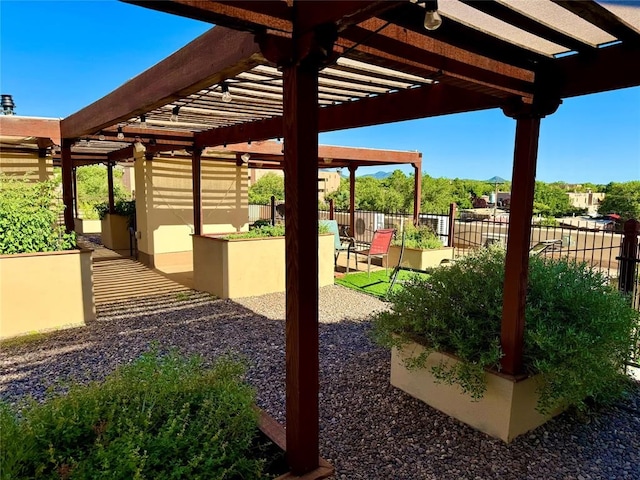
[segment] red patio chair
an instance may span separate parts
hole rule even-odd
[[[395,230],[393,229],[379,229],[374,232],[372,241],[368,249],[360,250],[351,250],[355,254],[356,264],[356,271],[358,267],[358,256],[362,255],[367,257],[368,268],[367,272],[370,274],[371,257],[381,258],[385,265],[385,270],[387,267],[388,259],[388,253]],[[347,265],[347,273],[348,271],[349,265]]]

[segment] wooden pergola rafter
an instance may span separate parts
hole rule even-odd
[[[640,21],[632,6],[586,0],[550,0],[546,2],[445,0],[438,1],[443,23],[437,31],[423,29],[424,7],[413,1],[351,1],[335,2],[288,0],[251,1],[153,0],[123,0],[144,7],[209,22],[218,25],[175,54],[97,102],[61,122],[63,175],[67,186],[74,140],[99,134],[100,130],[118,128],[149,138],[142,130],[142,117],[157,135],[191,134],[194,172],[199,172],[203,149],[283,137],[287,204],[287,453],[293,473],[302,474],[318,468],[318,348],[317,261],[317,185],[318,132],[499,107],[516,121],[511,219],[507,252],[501,338],[503,371],[514,376],[521,373],[530,226],[540,120],[556,110],[564,98],[640,85]],[[233,100],[225,103],[221,94],[228,88]],[[194,193],[201,188],[196,175]]]

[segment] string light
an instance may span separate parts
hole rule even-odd
[[[170,118],[170,119],[172,122],[176,122],[178,121],[178,117],[180,110],[180,106],[174,106],[172,110],[172,114]]]
[[[232,101],[232,96],[230,92],[229,91],[229,87],[227,83],[226,82],[222,82],[221,86],[222,94],[222,101],[226,103],[228,103]]]
[[[122,140],[124,140],[125,136],[124,135],[123,130],[121,126],[119,126],[117,132],[117,139]]]
[[[143,114],[141,115],[140,116],[140,127],[143,128],[147,128],[146,117],[147,116]]]

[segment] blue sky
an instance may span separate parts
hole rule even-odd
[[[211,25],[109,0],[97,1],[54,1],[0,0],[0,89],[3,94],[13,94],[19,116],[65,117],[91,103],[183,46],[208,29]],[[537,178],[547,182],[555,181],[604,183],[640,179],[640,87],[564,100],[556,113],[542,121]],[[319,141],[329,144],[419,151],[423,153],[423,172],[435,177],[486,179],[493,176],[511,177],[515,121],[506,117],[498,109],[322,134]],[[362,174],[382,169],[359,169]]]

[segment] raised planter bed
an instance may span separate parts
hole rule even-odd
[[[102,244],[107,248],[114,250],[128,250],[130,247],[129,218],[121,215],[107,213],[101,221],[101,236]]]
[[[451,260],[453,257],[453,247],[444,247],[437,249],[417,249],[405,247],[401,267],[419,270],[425,270],[425,269],[439,266],[442,260]],[[394,268],[397,264],[400,256],[401,246],[392,245],[389,250],[388,259],[388,264]]]
[[[203,236],[193,236],[193,268],[194,289],[208,292],[220,298],[238,298],[285,291],[285,237],[277,237],[238,239],[230,239],[208,235]],[[319,235],[319,287],[333,284],[334,274],[334,238],[332,234]]]
[[[539,413],[536,409],[539,396],[536,391],[539,376],[518,378],[487,371],[486,378],[487,389],[483,397],[477,401],[462,392],[459,386],[436,381],[430,368],[444,362],[450,365],[459,361],[452,356],[436,352],[429,355],[425,368],[408,370],[404,363],[406,359],[423,351],[423,347],[414,343],[405,346],[402,350],[392,349],[391,368],[391,384],[433,407],[489,435],[500,439],[508,443],[518,436],[539,426],[561,412],[557,410],[545,415]]]
[[[96,318],[93,288],[91,250],[69,250],[53,252],[0,255],[0,339],[36,332],[83,325]]]

